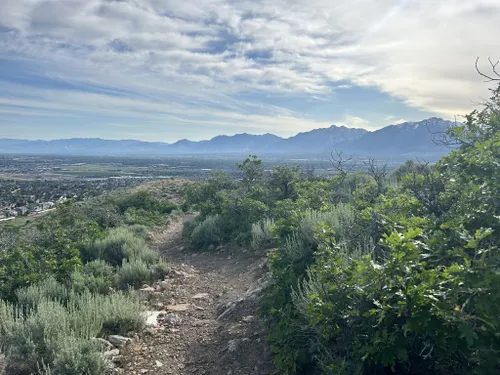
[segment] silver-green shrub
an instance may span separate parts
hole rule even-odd
[[[69,296],[69,292],[66,286],[60,283],[52,277],[50,277],[45,280],[31,286],[18,289],[16,292],[17,300],[17,305],[25,311],[37,308],[37,307],[42,301],[46,300],[59,302],[63,304],[67,303]]]
[[[138,288],[145,284],[152,282],[152,273],[147,263],[139,259],[133,259],[129,261],[124,259],[122,267],[118,271],[116,277],[116,282],[118,287],[123,290],[126,290],[131,287],[134,288]]]
[[[97,375],[104,375],[110,365],[103,357],[98,347],[93,342],[91,338],[111,334],[126,334],[144,327],[143,305],[139,296],[133,293],[117,293],[107,296],[85,292],[79,295],[71,292],[66,306],[57,301],[46,298],[36,301],[36,308],[21,312],[18,308],[5,302],[0,302],[0,347],[5,356],[6,374],[11,375],[29,375],[33,374],[74,375],[78,374]],[[42,292],[44,287],[39,287]]]
[[[273,219],[265,219],[259,222],[252,225],[252,231],[251,229],[252,238],[251,247],[256,250],[264,248],[272,245],[274,236],[271,230],[274,223]]]
[[[315,228],[323,224],[327,224],[329,228],[334,230],[337,242],[345,242],[352,238],[353,231],[356,222],[354,209],[349,205],[343,204],[339,204],[326,211],[307,210],[304,214],[299,224],[298,230],[300,238],[306,243],[312,245],[316,243],[315,236]]]
[[[155,251],[149,248],[144,238],[136,236],[132,231],[122,227],[118,227],[110,230],[104,239],[100,239],[85,248],[84,255],[87,260],[92,260],[101,259],[115,266],[121,264],[124,259],[140,259],[150,264],[154,263],[158,260],[159,256]]]
[[[221,217],[218,215],[212,215],[206,217],[202,222],[198,223],[192,232],[190,240],[191,245],[195,248],[202,249],[207,248],[211,245],[216,246],[222,243],[223,232],[222,227]]]
[[[74,271],[71,276],[71,290],[75,293],[81,294],[86,291],[94,293],[103,294],[107,294],[111,293],[113,285],[113,279],[102,276],[95,276],[91,274],[87,274],[81,271]]]

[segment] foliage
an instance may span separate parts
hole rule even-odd
[[[67,288],[52,277],[49,278],[36,284],[27,287],[21,288],[16,291],[17,299],[17,306],[26,312],[34,309],[43,301],[51,301],[58,302],[65,305],[69,299],[69,292]]]
[[[129,261],[125,260],[117,273],[116,278],[116,282],[119,288],[123,290],[126,290],[131,287],[134,288],[138,288],[145,284],[150,283],[151,279],[151,272],[147,264],[143,261],[139,259],[134,259]]]
[[[248,188],[252,186],[253,184],[257,183],[262,179],[263,175],[262,160],[258,159],[256,155],[251,155],[242,162],[242,163],[237,166],[242,171],[243,175],[243,181],[244,185]]]
[[[272,231],[272,226],[274,225],[274,221],[271,219],[265,219],[259,222],[252,225],[252,231],[251,229],[252,238],[251,247],[256,250],[272,246],[274,237]]]
[[[85,248],[83,254],[86,260],[90,261],[100,259],[105,261],[114,266],[121,265],[124,259],[140,259],[150,264],[155,262],[158,258],[157,254],[149,248],[144,238],[138,237],[132,232],[125,228],[120,227],[111,229],[103,239],[99,239]]]
[[[150,234],[150,231],[149,231],[147,226],[146,225],[138,224],[134,224],[127,227],[127,230],[131,231],[135,235],[142,238],[147,239]]]
[[[54,301],[42,300],[35,309],[31,310],[24,319],[15,313],[15,309],[4,304],[3,309],[10,309],[9,313],[2,317],[0,344],[6,350],[7,374],[33,374],[45,367],[54,367],[54,373],[62,374],[64,369],[68,373],[74,373],[79,370],[85,361],[94,368],[92,374],[103,374],[108,365],[98,353],[98,348],[92,345],[89,337],[81,336],[73,326],[75,320],[70,319],[69,311],[60,304]]]
[[[113,282],[111,278],[102,276],[96,276],[91,274],[87,274],[78,270],[73,272],[71,276],[70,285],[72,291],[80,294],[86,292],[96,293],[105,295],[111,293],[113,285]]]
[[[166,260],[164,258],[160,258],[160,260],[156,263],[151,266],[152,280],[163,280],[171,271],[172,267],[170,263]]]
[[[87,263],[83,266],[82,271],[84,274],[98,277],[111,278],[115,271],[115,269],[108,263],[103,260],[98,259],[98,260],[91,261]]]
[[[197,224],[192,231],[190,239],[190,243],[192,247],[202,249],[207,249],[207,248],[219,245],[222,241],[223,236],[222,229],[222,224],[220,216],[216,214],[216,215],[206,217],[205,219]]]
[[[300,180],[300,166],[287,167],[278,166],[273,169],[272,175],[269,181],[269,185],[273,192],[276,194],[277,200],[287,199],[293,197],[295,193],[295,183]]]
[[[311,246],[317,245],[314,232],[316,228],[326,223],[335,233],[336,237],[339,242],[348,242],[355,236],[356,232],[355,212],[351,206],[340,204],[324,211],[306,210],[300,219],[298,225],[297,230],[302,240]]]

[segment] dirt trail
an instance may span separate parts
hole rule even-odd
[[[266,340],[266,329],[257,312],[259,292],[266,283],[267,275],[267,264],[265,260],[265,254],[242,250],[221,248],[208,253],[196,253],[186,250],[182,240],[182,219],[171,224],[164,232],[155,234],[153,240],[156,245],[173,265],[173,271],[160,285],[162,292],[156,284],[156,291],[150,293],[148,310],[162,311],[157,325],[149,328],[135,339],[124,354],[125,362],[120,365],[125,374],[184,375],[182,374],[216,375],[265,375],[274,373],[268,344]]]

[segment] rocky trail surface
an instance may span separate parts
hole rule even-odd
[[[201,253],[187,250],[182,241],[182,219],[170,224],[163,232],[154,234],[153,242],[172,264],[172,271],[164,280],[143,289],[148,298],[148,328],[123,348],[117,362],[123,374],[222,375],[265,375],[274,373],[268,344],[266,340],[266,329],[257,312],[260,293],[268,281],[268,272],[265,254],[241,249],[220,248],[211,252]]]

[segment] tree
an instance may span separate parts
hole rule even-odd
[[[367,171],[368,174],[373,177],[377,185],[377,193],[382,195],[386,181],[388,173],[387,168],[387,163],[380,163],[375,160],[375,158],[368,158],[364,163],[368,170]]]
[[[300,166],[288,167],[277,166],[273,169],[273,173],[271,178],[269,182],[272,188],[279,191],[279,200],[290,198],[293,192],[293,184],[300,180]]]
[[[263,174],[262,160],[258,159],[257,155],[249,155],[249,157],[245,159],[243,163],[239,164],[238,167],[243,173],[243,181],[247,188],[262,180]]]

